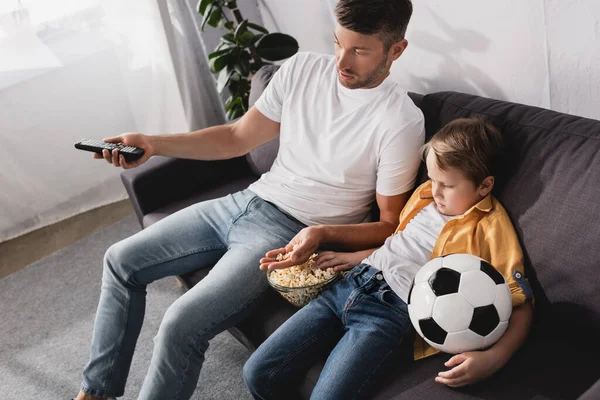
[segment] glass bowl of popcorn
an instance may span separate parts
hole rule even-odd
[[[322,291],[341,276],[340,272],[336,271],[332,268],[322,269],[316,268],[314,259],[318,254],[312,254],[307,262],[287,268],[275,270],[270,270],[267,275],[269,284],[283,297],[294,306],[298,307],[302,307],[315,298]],[[276,259],[281,260],[286,257],[280,254]]]

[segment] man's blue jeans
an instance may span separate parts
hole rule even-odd
[[[244,367],[244,378],[255,399],[274,399],[295,398],[294,390],[311,365],[329,355],[310,399],[351,399],[368,397],[376,379],[389,369],[406,361],[411,354],[414,332],[409,317],[406,303],[396,295],[385,281],[381,272],[366,264],[360,264],[345,274],[343,278],[291,317],[254,352]]]
[[[189,399],[196,386],[210,338],[243,320],[256,306],[257,300],[268,287],[265,271],[259,271],[259,260],[269,250],[285,246],[305,226],[255,195],[249,189],[220,199],[199,203],[173,214],[138,233],[110,247],[105,255],[103,281],[92,341],[90,361],[84,370],[82,388],[84,392],[100,397],[119,396],[123,395],[133,353],[143,320],[145,308],[146,285],[163,277],[182,274],[217,263],[206,277],[172,304],[167,311],[156,336],[153,356],[139,399]]]

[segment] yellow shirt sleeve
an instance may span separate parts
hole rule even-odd
[[[519,306],[528,300],[532,300],[532,293],[528,282],[525,277],[523,255],[517,236],[511,221],[503,207],[494,199],[494,207],[498,209],[491,215],[487,218],[483,219],[478,230],[480,252],[480,256],[490,262],[504,277],[510,289],[512,296],[512,303],[513,307]]]

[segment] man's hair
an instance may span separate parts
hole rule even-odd
[[[494,176],[494,167],[503,149],[503,141],[502,134],[488,121],[481,117],[473,117],[453,120],[438,131],[422,149],[423,160],[430,150],[434,152],[436,165],[442,170],[453,168],[460,170],[466,177],[477,185],[481,184],[487,176]]]
[[[359,33],[369,35],[378,34],[384,45],[384,49],[386,52],[391,48],[392,44],[403,39],[413,10],[412,4],[410,0],[340,0],[337,4],[335,10],[336,19],[340,26],[346,29]]]

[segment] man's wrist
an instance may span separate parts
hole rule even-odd
[[[330,236],[329,227],[325,225],[315,225],[311,227],[311,228],[319,244],[327,243],[329,240]]]
[[[143,135],[145,140],[147,141],[153,153],[152,155],[161,155],[160,139],[160,135]]]

